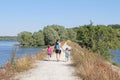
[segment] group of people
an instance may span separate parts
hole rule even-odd
[[[51,45],[48,45],[47,50],[48,57],[48,61],[50,61],[51,56],[54,51],[55,51],[56,55],[56,61],[60,61],[61,52],[64,51],[65,55],[65,61],[68,62],[69,61],[70,53],[69,49],[67,47],[65,50],[63,49],[59,40],[56,40],[54,47],[54,50],[51,50],[53,49],[49,46]]]

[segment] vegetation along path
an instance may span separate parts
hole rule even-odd
[[[72,63],[71,61],[67,62],[65,62],[64,54],[62,50],[61,56],[61,60],[57,62],[56,59],[56,58],[55,54],[53,54],[50,61],[47,61],[47,58],[43,59],[45,60],[39,61],[35,61],[37,62],[33,65],[36,66],[32,69],[28,71],[21,73],[15,77],[20,80],[82,80],[80,79],[75,75],[74,68],[72,67]],[[64,43],[63,48],[70,47],[70,45],[69,47],[66,43],[65,45]]]

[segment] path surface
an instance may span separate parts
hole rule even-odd
[[[45,60],[39,61],[35,61],[37,62],[33,65],[36,66],[32,69],[23,73],[21,73],[17,76],[15,77],[18,78],[20,80],[82,80],[77,78],[79,77],[75,76],[74,67],[73,69],[71,60],[70,62],[65,62],[64,55],[63,51],[61,54],[61,59],[58,63],[56,60],[55,54],[52,55],[51,60],[52,61],[47,61],[47,58],[43,59]],[[64,43],[63,48],[68,47],[68,46],[69,45],[65,44]]]

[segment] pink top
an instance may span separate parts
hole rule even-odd
[[[51,48],[47,48],[47,52],[50,53],[52,52],[52,49]]]

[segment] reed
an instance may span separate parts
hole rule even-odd
[[[72,47],[71,54],[73,62],[76,68],[76,72],[78,76],[83,78],[83,80],[120,80],[120,76],[119,72],[120,74],[120,69],[117,67],[113,65],[109,62],[103,59],[98,53],[94,53],[84,48],[82,48],[76,43],[69,41],[67,41],[67,44]]]

